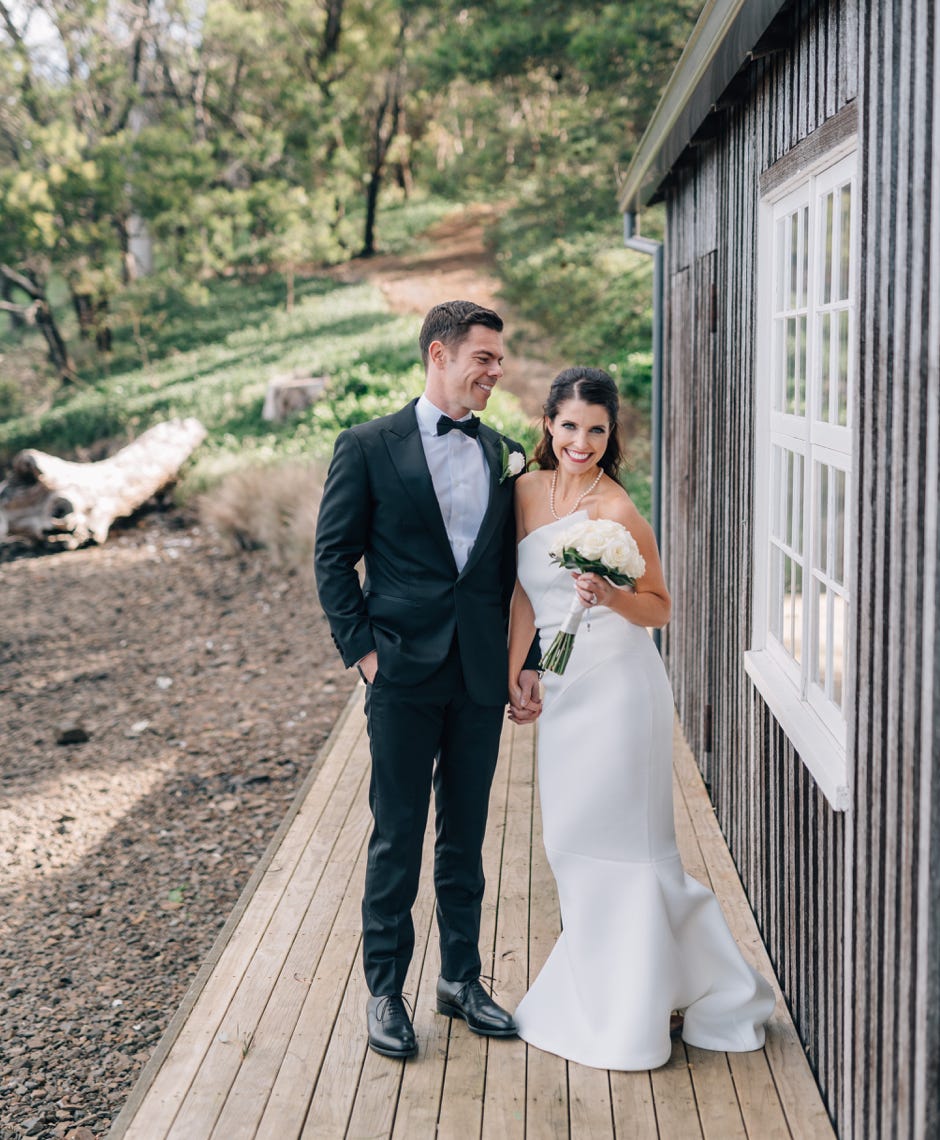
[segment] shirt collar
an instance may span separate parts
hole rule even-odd
[[[419,428],[422,433],[436,437],[438,419],[445,413],[434,405],[423,393],[418,399],[415,410]],[[465,420],[471,418],[472,413],[468,412],[459,420]]]

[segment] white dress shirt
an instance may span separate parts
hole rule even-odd
[[[487,508],[489,496],[490,472],[481,443],[458,430],[452,430],[441,436],[437,435],[437,423],[443,412],[422,395],[417,402],[416,411],[421,440],[450,544],[459,572],[465,566]]]

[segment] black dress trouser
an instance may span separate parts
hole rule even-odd
[[[411,910],[417,894],[430,793],[433,785],[436,813],[434,869],[442,976],[452,981],[469,980],[480,975],[479,936],[484,880],[481,853],[487,817],[490,788],[496,763],[505,706],[476,705],[468,696],[456,644],[443,665],[428,679],[416,687],[397,686],[378,674],[366,692],[365,704],[372,759],[370,802],[374,823],[369,843],[363,906],[363,961],[367,986],[373,995],[402,993],[415,939]]]

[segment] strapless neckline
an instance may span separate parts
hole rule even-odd
[[[530,531],[519,540],[518,546],[520,547],[530,538],[546,530],[557,526],[564,523],[569,523],[574,520],[579,516],[588,514],[587,509],[583,508],[561,518],[537,527]]]

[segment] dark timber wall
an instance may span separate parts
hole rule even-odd
[[[940,42],[937,1],[804,0],[786,7],[675,168],[662,191],[667,205],[663,554],[675,612],[662,644],[683,726],[704,776],[838,1133],[847,1137],[939,1137],[938,1094],[940,1042],[940,591],[938,544],[940,397]],[[853,588],[856,711],[849,725],[848,761],[854,808],[844,813],[833,811],[745,674],[742,659],[750,640],[757,207],[762,177],[802,142],[804,153],[857,126],[860,222],[855,469],[856,573]]]

